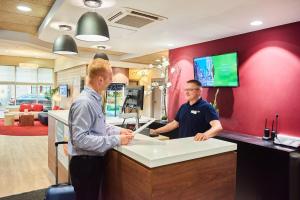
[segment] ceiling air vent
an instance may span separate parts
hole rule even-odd
[[[126,28],[127,27],[135,28],[137,29],[142,27],[153,22],[157,21],[161,21],[168,18],[164,17],[150,13],[130,8],[122,8],[122,9],[116,12],[109,17],[108,16],[108,21],[112,24]]]

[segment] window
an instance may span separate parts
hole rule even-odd
[[[37,91],[37,86],[33,85],[16,85],[16,105],[19,105],[23,103],[37,103],[37,96],[38,98]]]
[[[40,103],[44,105],[46,107],[51,107],[51,100],[49,96],[48,95],[51,89],[51,85],[16,85],[16,105],[19,105],[23,103]]]
[[[21,67],[16,67],[16,82],[31,83],[36,83],[37,81],[37,68]]]
[[[51,91],[51,85],[39,85],[38,88],[38,103],[44,104],[43,105],[47,108],[51,108],[51,97],[49,96]]]
[[[51,107],[51,100],[50,95],[51,89],[53,82],[53,69],[45,68],[22,67],[8,66],[0,66],[0,106],[15,105],[19,105],[22,103],[40,103],[47,107]]]
[[[15,89],[14,85],[0,85],[0,106],[9,105],[15,105]]]
[[[38,71],[38,83],[53,83],[53,71],[52,69],[44,68],[39,68]]]
[[[4,82],[7,81],[5,82],[15,81],[15,67],[13,66],[0,66],[0,80]]]

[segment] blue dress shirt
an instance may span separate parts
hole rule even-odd
[[[81,155],[103,156],[106,151],[120,144],[120,136],[119,136],[121,128],[119,127],[113,126],[105,123],[105,117],[102,111],[101,104],[101,96],[95,91],[91,88],[85,87],[78,98],[72,103],[69,113],[68,121],[70,133],[70,140],[68,145],[69,151],[70,156]]]

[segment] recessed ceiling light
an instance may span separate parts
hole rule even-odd
[[[111,46],[102,44],[100,44],[92,46],[92,48],[95,48],[101,50],[106,50],[111,48]]]
[[[259,26],[263,24],[263,22],[259,20],[254,20],[256,21],[253,21],[249,24],[252,26]]]
[[[74,29],[76,27],[75,24],[69,23],[64,22],[66,21],[55,21],[50,23],[50,27],[56,30],[61,31],[66,31],[64,30],[68,31],[70,28],[70,31]]]
[[[175,45],[171,43],[168,44],[169,47],[173,47]]]
[[[29,7],[24,5],[19,5],[18,4],[17,9],[23,12],[29,12],[33,10]]]
[[[100,0],[84,0],[84,5],[90,8],[97,8],[101,6],[102,5],[102,1]]]
[[[112,7],[116,4],[116,0],[102,0],[102,2],[100,3],[102,3],[100,7],[97,8],[107,8]],[[74,6],[84,8],[88,7],[84,4],[85,0],[68,0],[68,4],[69,3]]]
[[[99,45],[95,48],[100,49],[104,49],[102,50],[106,49],[106,46],[102,45]]]
[[[59,25],[59,30],[62,31],[71,31],[72,30],[72,26],[63,24]]]

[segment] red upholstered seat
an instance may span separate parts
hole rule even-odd
[[[60,110],[60,107],[58,106],[53,106],[52,110]]]
[[[32,104],[32,111],[43,111],[43,104]]]
[[[31,104],[22,103],[24,104],[20,104],[20,109],[19,110],[20,112],[24,112],[26,108],[29,112],[30,111],[33,110],[31,108]]]

